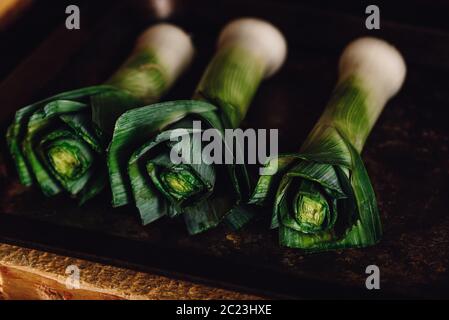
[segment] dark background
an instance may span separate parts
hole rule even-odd
[[[296,151],[322,112],[337,77],[336,69],[339,53],[348,42],[359,36],[370,35],[389,40],[402,52],[408,65],[407,79],[402,90],[386,107],[367,142],[363,156],[377,196],[384,229],[384,237],[380,244],[374,247],[309,255],[278,247],[276,231],[268,231],[269,209],[262,210],[254,223],[238,234],[221,227],[196,237],[188,237],[182,221],[162,220],[144,228],[139,225],[137,215],[132,207],[112,210],[105,195],[81,208],[64,198],[44,199],[37,189],[20,187],[4,146],[0,154],[0,193],[0,240],[137,269],[275,296],[302,297],[449,297],[449,223],[447,200],[449,192],[448,130],[449,108],[449,4],[445,1],[300,1],[230,0],[224,1],[186,0],[171,1],[173,10],[168,20],[186,29],[191,35],[197,49],[197,56],[189,72],[181,78],[165,99],[185,98],[190,96],[214,50],[215,41],[221,27],[231,19],[243,16],[257,16],[273,22],[285,33],[289,46],[288,60],[279,74],[262,84],[243,126],[262,128],[280,128],[280,151]],[[142,29],[158,20],[157,1],[73,1],[81,7],[81,31],[68,31],[64,27],[66,1],[38,1],[13,24],[0,34],[0,51],[3,55],[0,70],[0,118],[4,129],[11,120],[14,110],[38,99],[61,91],[103,82],[129,53],[138,34]],[[371,264],[379,265],[381,272],[381,291],[369,293],[365,288],[365,267]],[[365,9],[368,4],[378,4],[381,14],[381,30],[365,30]]]

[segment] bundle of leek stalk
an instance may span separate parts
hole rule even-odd
[[[164,216],[174,217],[182,214],[189,233],[196,234],[217,226],[222,221],[226,221],[231,227],[238,229],[250,220],[251,214],[242,204],[248,200],[250,189],[246,169],[241,165],[227,165],[211,164],[208,160],[197,163],[190,158],[178,165],[169,160],[172,148],[188,148],[192,157],[202,151],[202,142],[194,132],[193,121],[200,120],[202,129],[213,128],[223,135],[225,128],[236,128],[245,116],[251,101],[262,79],[271,76],[280,68],[284,61],[286,53],[286,43],[281,33],[269,23],[254,19],[239,19],[227,25],[219,37],[217,51],[208,66],[194,94],[194,100],[165,102],[128,111],[117,120],[113,137],[108,154],[108,162],[114,206],[122,206],[133,200],[139,210],[143,223],[148,224]],[[183,129],[190,139],[182,139],[187,145],[174,144],[171,137],[175,130]]]
[[[204,143],[195,133],[212,127],[223,137],[225,129],[237,128],[245,116],[261,81],[276,73],[284,62],[287,50],[285,39],[279,30],[264,20],[246,18],[233,21],[224,28],[219,37],[217,50],[206,69],[191,99],[155,103],[187,67],[193,57],[193,48],[188,36],[176,27],[164,24],[149,29],[140,38],[133,54],[105,85],[62,93],[19,110],[7,134],[7,141],[23,184],[37,183],[45,195],[52,196],[64,191],[83,202],[93,197],[109,184],[112,195],[112,205],[116,207],[133,204],[137,207],[144,226],[166,216],[171,218],[183,216],[189,234],[198,234],[225,222],[236,230],[249,222],[253,215],[252,204],[265,205],[273,208],[272,228],[279,228],[280,244],[310,252],[373,245],[381,238],[381,226],[374,192],[360,156],[363,145],[387,101],[401,88],[405,75],[405,63],[396,49],[381,40],[364,38],[352,42],[341,55],[339,80],[328,106],[297,154],[280,155],[265,165],[279,169],[273,176],[260,176],[257,185],[252,189],[246,166],[238,164],[215,164],[210,161],[173,163],[170,157],[173,150],[188,150],[191,157],[201,152]],[[180,130],[189,138],[173,142],[173,133]],[[201,130],[195,126],[195,122],[201,123]]]
[[[115,120],[126,110],[157,101],[167,90],[190,63],[193,55],[193,47],[189,37],[179,28],[166,24],[160,24],[147,29],[139,38],[132,54],[105,85],[89,87],[61,93],[18,110],[7,132],[7,142],[18,172],[21,183],[27,186],[37,183],[45,196],[53,196],[63,192],[77,198],[83,203],[96,195],[107,186],[106,152]]]
[[[268,200],[273,207],[272,228],[279,228],[279,240],[281,245],[312,252],[373,245],[379,241],[381,236],[381,224],[375,196],[370,180],[361,158],[360,153],[368,136],[387,101],[398,92],[404,81],[406,70],[404,60],[398,51],[386,42],[372,38],[361,38],[350,43],[341,55],[339,66],[339,79],[331,99],[324,112],[303,144],[299,154],[287,154],[271,160],[266,166],[276,165],[278,171],[275,176],[261,176],[251,198],[250,203],[261,204]]]

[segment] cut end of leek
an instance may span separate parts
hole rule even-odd
[[[329,226],[329,218],[331,214],[329,206],[325,197],[310,181],[302,181],[299,188],[299,191],[294,202],[294,213],[300,230],[305,233],[313,233],[323,231]]]
[[[153,175],[154,166],[152,163],[148,163],[147,169],[154,183],[163,193],[167,194],[176,201],[184,201],[199,194],[205,190],[204,182],[188,167],[184,166],[175,166],[163,169],[160,173],[158,179],[160,181],[155,181],[154,173]]]
[[[60,146],[56,146],[51,148],[48,152],[48,156],[53,168],[59,176],[63,177],[61,178],[73,179],[77,178],[79,175],[83,173],[83,169],[84,167],[81,160],[78,155],[79,155],[79,150],[65,146],[65,148]]]
[[[397,93],[401,87],[404,81],[406,73],[406,64],[400,52],[394,47],[385,41],[370,37],[364,37],[352,41],[344,50],[340,58],[339,67],[339,78],[340,82],[354,75],[363,82],[367,90],[375,94],[378,99],[385,102]]]
[[[299,198],[298,208],[296,212],[297,219],[302,227],[303,225],[303,232],[307,232],[310,229],[314,230],[319,230],[321,226],[324,221],[325,216],[328,209],[327,203],[322,201],[319,199],[315,199],[304,195]]]
[[[135,51],[144,51],[149,50],[155,53],[167,72],[169,77],[170,82],[174,81],[190,64],[194,55],[194,48],[191,40],[188,34],[180,28],[174,25],[166,23],[161,23],[149,28],[140,35],[137,41]]]
[[[287,53],[287,46],[286,41],[282,33],[274,26],[270,23],[261,19],[251,18],[242,18],[233,21],[225,26],[219,37],[218,44],[219,48],[232,45],[243,47],[248,49],[258,54],[265,60],[266,66],[264,77],[268,78],[278,71],[285,61]]]

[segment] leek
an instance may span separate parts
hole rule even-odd
[[[134,202],[139,211],[142,223],[146,225],[164,216],[173,217],[183,215],[189,234],[198,234],[216,226],[223,220],[227,221],[233,228],[239,228],[248,221],[251,215],[239,206],[247,201],[249,196],[249,181],[244,165],[225,165],[189,162],[176,164],[171,161],[170,154],[172,148],[185,148],[191,151],[191,155],[200,154],[203,144],[195,134],[194,120],[200,120],[202,129],[215,128],[223,136],[225,128],[236,128],[244,117],[262,79],[273,75],[282,66],[286,53],[286,43],[281,33],[269,23],[255,19],[239,19],[228,24],[220,34],[217,51],[208,66],[194,94],[194,100],[174,101],[151,105],[129,111],[124,114],[117,120],[108,156],[109,175],[113,197],[113,206],[121,206]],[[185,134],[190,136],[189,141],[183,140],[175,146],[170,138],[175,129],[184,129]]]
[[[96,195],[107,185],[106,150],[112,132],[113,124],[120,114],[131,108],[157,101],[161,97],[190,62],[193,52],[193,48],[189,38],[183,31],[173,25],[159,24],[148,29],[140,36],[132,54],[105,85],[89,87],[61,93],[18,110],[6,136],[10,152],[13,158],[22,184],[29,186],[37,183],[45,196],[53,196],[64,192],[77,199],[82,203]]]
[[[278,173],[273,176],[261,176],[249,203],[273,205],[272,228],[278,228],[280,244],[287,247],[298,248],[311,252],[373,245],[379,241],[382,233],[381,224],[374,192],[369,178],[360,155],[366,140],[387,101],[398,92],[405,78],[406,68],[402,57],[396,49],[384,41],[372,38],[361,38],[349,44],[340,57],[338,82],[328,105],[297,154],[283,155],[269,161],[267,167],[277,163]]]

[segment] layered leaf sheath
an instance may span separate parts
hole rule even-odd
[[[143,224],[148,224],[164,216],[174,217],[183,214],[189,234],[196,234],[217,226],[224,218],[236,229],[246,222],[250,216],[238,205],[249,196],[249,181],[244,166],[235,164],[223,165],[217,164],[210,155],[201,159],[194,159],[204,154],[207,147],[199,135],[209,128],[213,128],[218,140],[227,148],[233,149],[224,143],[223,135],[225,128],[236,128],[245,116],[251,101],[262,79],[271,75],[279,69],[285,59],[286,47],[285,40],[278,30],[266,22],[254,19],[241,19],[228,24],[221,33],[218,43],[218,50],[206,70],[194,95],[194,100],[176,101],[151,105],[126,112],[117,121],[108,157],[109,172],[113,194],[113,206],[120,206],[134,202],[140,213]],[[179,161],[174,161],[174,156],[179,154],[181,150],[187,150]]]
[[[25,107],[17,111],[13,122],[7,130],[7,140],[10,152],[15,162],[21,183],[27,186],[37,183],[45,195],[52,196],[64,192],[84,202],[100,192],[108,182],[105,152],[111,136],[113,125],[118,116],[131,108],[157,101],[189,63],[192,57],[193,49],[189,37],[177,27],[165,23],[150,28],[141,35],[131,56],[119,69],[105,85],[84,88],[59,94]]]
[[[360,154],[368,136],[387,101],[398,92],[405,78],[406,68],[403,59],[397,50],[385,42],[374,38],[361,38],[349,44],[340,58],[339,73],[339,80],[331,99],[323,114],[304,143],[299,153],[281,156],[270,161],[267,166],[278,166],[278,174],[271,176],[261,176],[250,202],[257,204],[269,204],[273,206],[272,228],[279,228],[280,245],[303,249],[310,252],[372,245],[378,242],[381,236],[381,224],[374,192]]]

